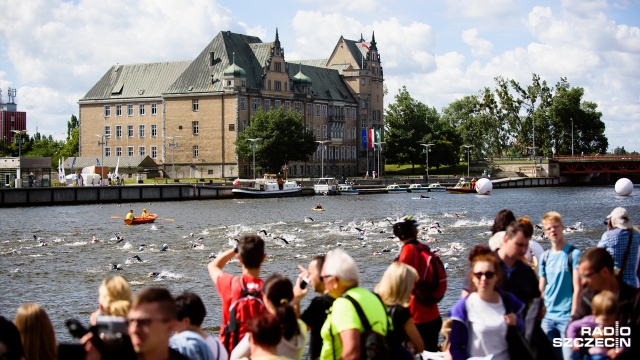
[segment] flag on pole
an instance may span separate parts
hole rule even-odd
[[[363,41],[361,44],[361,46],[367,49],[368,50],[370,50],[370,47],[366,44],[367,43]]]
[[[366,129],[362,129],[362,147],[363,149],[368,147],[367,135],[367,131]]]
[[[72,162],[71,169],[71,174],[74,174],[74,168],[76,160],[76,158],[75,156]]]
[[[376,129],[375,132],[375,143],[378,147],[379,149],[381,146],[381,129]]]
[[[64,171],[64,167],[63,163],[60,158],[59,160],[58,173],[59,182],[61,183],[65,183],[66,181],[66,179]]]
[[[375,138],[374,131],[376,131],[372,128],[368,130],[368,144],[367,148],[374,148],[374,140]]]
[[[119,162],[120,158],[118,157],[116,166],[113,174],[113,178],[116,178],[118,173],[119,167]]]

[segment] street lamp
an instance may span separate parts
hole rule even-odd
[[[261,138],[249,138],[246,140],[251,141],[251,146],[253,153],[253,177],[254,181],[256,179],[255,172],[255,167],[256,169],[255,162],[255,150],[257,146],[256,143],[257,141],[261,141],[263,139]]]
[[[24,143],[24,138],[21,137],[23,136],[19,136],[16,140],[16,135],[21,134],[26,134],[27,130],[10,130],[14,133],[15,133],[14,137],[14,141],[17,141],[19,145],[19,166],[17,171],[17,175],[18,181],[19,186],[15,186],[18,187],[22,187],[21,168],[22,167],[21,160],[21,144]]]
[[[181,136],[167,136],[168,139],[173,142],[168,143],[169,147],[172,148],[172,167],[173,177],[174,181],[176,177],[175,170],[175,164],[174,159],[175,147],[178,147],[178,143],[174,140],[177,138],[183,137]]]
[[[321,178],[325,177],[324,176],[324,158],[325,148],[325,144],[330,143],[330,140],[323,140],[314,142],[321,144]]]
[[[102,146],[102,156],[100,173],[101,177],[101,186],[103,185],[104,177],[104,145],[108,144],[107,143],[106,140],[110,139],[110,135],[98,134],[96,134],[96,136],[101,138],[102,140],[103,141],[98,141],[98,146]]]
[[[470,148],[475,146],[473,145],[464,145],[462,146],[466,148],[467,155],[468,171],[467,177],[470,177],[469,167],[470,161],[469,163]]]
[[[429,165],[429,155],[428,155],[431,150],[430,151],[430,146],[432,146],[435,144],[431,143],[427,144],[421,143],[420,145],[424,146],[425,147],[424,151],[426,154],[426,180],[428,184],[429,178],[429,171],[428,173]]]
[[[571,136],[572,152],[572,156],[574,156],[574,135],[573,120],[574,119],[570,118],[571,124]]]

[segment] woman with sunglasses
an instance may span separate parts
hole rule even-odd
[[[480,245],[473,248],[469,256],[471,267],[470,277],[471,291],[467,296],[459,300],[451,310],[451,317],[453,321],[450,338],[451,343],[450,352],[453,360],[464,359],[471,357],[482,357],[493,354],[493,360],[510,360],[507,338],[508,326],[517,326],[521,332],[524,326],[521,313],[525,305],[510,293],[503,293],[499,291],[502,275],[498,259],[488,246]]]

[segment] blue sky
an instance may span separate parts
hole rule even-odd
[[[18,88],[18,109],[28,112],[28,129],[63,139],[70,114],[78,114],[77,102],[113,64],[192,60],[219,31],[227,30],[258,36],[264,41],[272,41],[277,27],[287,60],[327,58],[341,35],[349,39],[359,39],[361,32],[368,41],[375,31],[389,94],[384,101],[388,104],[401,86],[406,85],[412,97],[440,111],[452,101],[495,85],[493,78],[500,75],[528,85],[534,72],[553,86],[561,77],[567,77],[570,84],[585,88],[585,100],[595,102],[602,113],[611,150],[619,145],[628,150],[640,151],[640,19],[640,0],[570,0],[552,1],[496,0],[387,1],[379,0],[286,0],[282,1],[144,0],[0,0],[0,13],[4,14],[0,27],[0,88],[4,97],[8,87]]]

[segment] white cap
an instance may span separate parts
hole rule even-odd
[[[623,229],[629,229],[633,227],[632,223],[629,217],[626,209],[621,207],[617,207],[607,216],[607,220],[611,221],[612,226]]]

